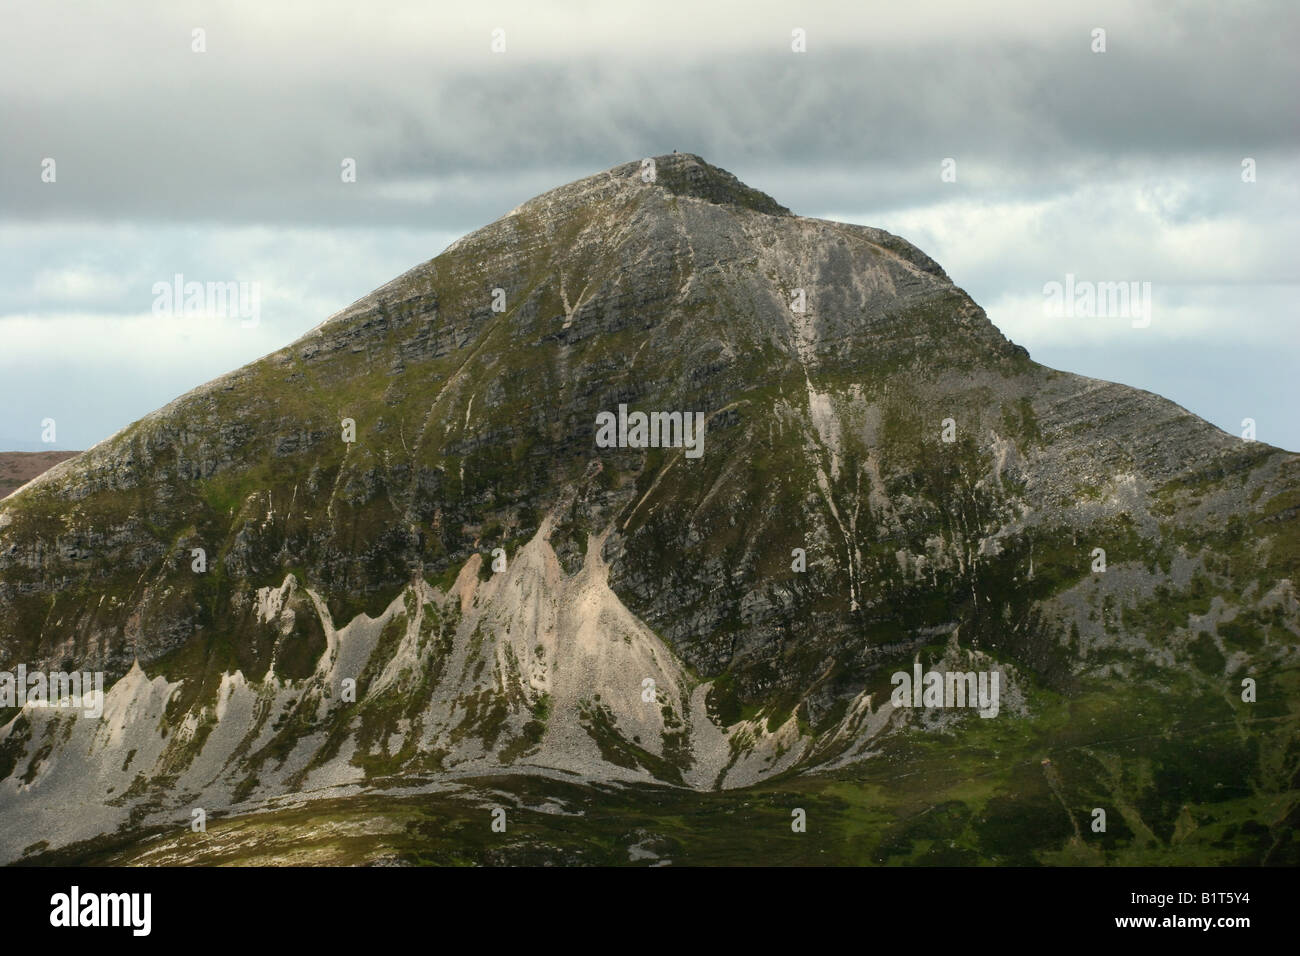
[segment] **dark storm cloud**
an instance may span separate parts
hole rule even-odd
[[[900,38],[858,30],[810,29],[809,53],[794,56],[776,28],[770,49],[728,49],[725,36],[708,46],[684,28],[674,50],[641,50],[633,35],[575,37],[519,53],[444,56],[361,47],[335,69],[295,47],[294,23],[284,22],[282,42],[245,49],[243,31],[211,29],[208,53],[192,54],[183,27],[112,36],[122,71],[108,73],[66,62],[55,77],[19,70],[47,53],[53,62],[81,38],[76,21],[36,37],[52,48],[25,52],[0,88],[0,206],[12,217],[165,219],[298,224],[404,225],[458,231],[477,227],[548,187],[636,157],[682,148],[727,167],[797,210],[904,207],[933,197],[939,159],[955,157],[967,180],[994,194],[1051,195],[1090,180],[1116,178],[1141,165],[1218,167],[1232,177],[1243,155],[1276,164],[1294,156],[1300,136],[1292,101],[1299,77],[1284,35],[1292,18],[1276,3],[1213,13],[1173,6],[1141,19],[1108,19],[1106,54],[1091,53],[1089,18],[1062,19],[1028,34],[936,26],[932,35]],[[58,162],[57,187],[39,181],[40,160],[48,155]],[[340,160],[357,159],[358,183],[340,183]]]

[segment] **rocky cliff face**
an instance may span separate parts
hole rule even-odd
[[[737,788],[790,771],[850,765],[893,734],[942,732],[959,714],[892,707],[890,674],[914,667],[999,673],[1002,720],[1032,725],[1040,706],[1108,687],[1118,709],[1152,696],[1204,695],[1227,720],[1253,720],[1240,681],[1270,681],[1268,713],[1281,721],[1294,697],[1300,615],[1293,586],[1300,561],[1300,456],[1230,437],[1156,395],[1042,368],[1006,339],[934,261],[902,239],[876,229],[801,218],[696,156],[659,156],[652,183],[631,163],[539,196],[327,320],[291,346],[183,396],[0,503],[0,668],[105,670],[110,687],[101,721],[31,706],[0,711],[0,849],[7,858],[186,813],[261,805],[289,794],[332,796],[507,770],[587,781],[655,782],[699,789]],[[703,413],[704,450],[598,446],[597,414],[627,411]],[[1251,754],[1257,787],[1287,790],[1293,729],[1289,717]]]

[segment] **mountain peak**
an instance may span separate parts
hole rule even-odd
[[[793,216],[792,212],[761,191],[747,185],[730,172],[709,163],[698,155],[678,152],[627,162],[551,190],[525,202],[510,212],[511,216],[559,204],[583,204],[624,193],[630,188],[657,187],[671,195],[700,199],[716,205],[734,206],[773,216]]]
[[[747,185],[730,172],[709,163],[697,155],[689,153],[673,153],[652,158],[655,164],[655,181],[670,193],[702,199],[718,205],[736,205],[769,215],[791,216],[791,211],[766,194]],[[640,171],[643,162],[622,165],[616,169]]]

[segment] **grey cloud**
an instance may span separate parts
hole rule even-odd
[[[777,167],[803,177],[777,199],[799,210],[826,204],[814,173],[838,170],[858,178],[857,205],[895,207],[932,197],[938,160],[949,155],[980,176],[981,188],[1047,196],[1092,178],[1114,176],[1137,163],[1156,172],[1195,163],[1234,167],[1245,154],[1279,166],[1293,159],[1300,139],[1291,101],[1300,71],[1276,34],[1258,27],[1270,8],[1207,17],[1191,8],[1171,7],[1155,23],[1111,28],[1105,55],[1088,51],[1088,20],[1035,39],[946,36],[904,47],[835,45],[833,35],[804,55],[740,50],[704,55],[686,45],[676,61],[598,46],[574,57],[500,57],[448,64],[387,62],[384,49],[358,49],[355,61],[339,72],[295,52],[289,35],[282,60],[237,58],[217,47],[205,55],[157,51],[151,34],[134,50],[128,33],[113,40],[157,67],[116,77],[87,75],[78,91],[65,82],[42,94],[38,76],[0,87],[0,125],[8,131],[0,167],[0,204],[11,216],[393,225],[462,231],[474,228],[549,186],[631,159],[677,148],[696,152],[748,179]],[[436,200],[394,198],[379,186],[427,178],[442,188]],[[60,162],[58,184],[39,182],[39,160],[48,155]],[[338,165],[345,155],[359,160],[359,183],[341,184]],[[1273,6],[1281,32],[1294,17]]]

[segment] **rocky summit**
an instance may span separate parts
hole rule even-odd
[[[293,344],[193,391],[37,478],[0,504],[0,708],[0,860],[50,862],[581,862],[1298,863],[1300,456],[1229,435],[1157,395],[1038,366],[924,252],[884,230],[802,217],[693,154],[672,154],[619,166],[536,197],[326,320]],[[102,700],[68,679],[103,674]]]

